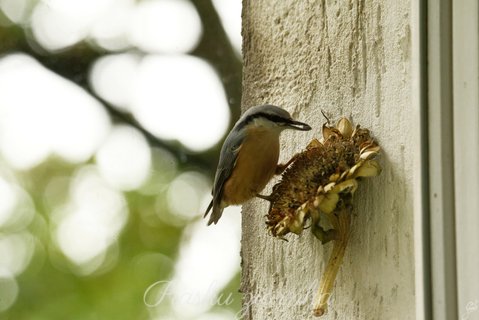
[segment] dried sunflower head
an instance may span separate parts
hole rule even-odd
[[[369,131],[359,126],[353,129],[351,122],[345,118],[341,118],[335,126],[330,126],[329,122],[323,125],[323,137],[321,141],[315,139],[310,142],[305,151],[295,156],[295,160],[284,173],[280,182],[273,187],[273,191],[270,197],[271,203],[266,222],[269,230],[273,236],[282,237],[290,232],[300,234],[306,226],[307,222],[311,221],[312,233],[324,243],[336,238],[336,230],[330,220],[332,214],[337,211],[351,206],[352,195],[358,186],[358,180],[363,177],[370,177],[378,175],[381,169],[378,163],[373,159],[379,152],[380,148],[372,138]]]

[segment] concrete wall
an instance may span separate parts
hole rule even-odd
[[[418,149],[417,106],[413,100],[414,88],[411,36],[415,31],[409,1],[355,1],[305,1],[243,0],[243,51],[244,57],[243,108],[265,103],[278,104],[291,112],[294,117],[313,126],[313,132],[285,132],[282,137],[282,162],[304,147],[314,137],[320,137],[321,126],[324,121],[319,109],[325,110],[334,120],[341,116],[350,116],[354,122],[371,129],[383,149],[380,161],[383,168],[382,176],[363,182],[356,194],[352,237],[331,298],[329,312],[323,319],[415,319],[414,242],[413,217],[416,190],[414,176]],[[242,289],[245,296],[245,319],[312,319],[312,300],[332,245],[323,246],[307,231],[301,237],[289,236],[289,242],[277,240],[268,235],[265,228],[265,218],[268,208],[264,200],[253,200],[243,206],[243,227],[242,250],[243,268]]]

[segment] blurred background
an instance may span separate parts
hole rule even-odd
[[[225,134],[240,114],[241,70],[241,0],[0,0],[0,319],[233,319],[240,309],[239,278],[240,254],[240,208],[228,208],[219,224],[208,228],[202,215],[208,203],[219,150]]]

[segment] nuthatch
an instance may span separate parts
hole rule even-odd
[[[213,209],[208,224],[217,223],[220,218],[225,207],[242,203],[256,196],[267,198],[258,194],[266,185],[275,173],[280,173],[290,164],[278,165],[279,151],[279,135],[285,129],[292,129],[306,131],[312,129],[309,125],[292,119],[291,115],[286,111],[276,106],[270,105],[263,105],[250,108],[242,115],[228,135],[222,147],[212,192],[213,198],[206,211],[204,217]]]

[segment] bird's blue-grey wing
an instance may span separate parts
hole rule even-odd
[[[213,208],[208,225],[215,223],[216,225],[222,214],[223,208],[221,204],[223,193],[225,183],[231,175],[236,163],[237,156],[243,140],[243,135],[232,136],[231,133],[226,139],[221,150],[220,157],[216,173],[212,192],[213,198],[204,216],[205,218],[212,207]]]

